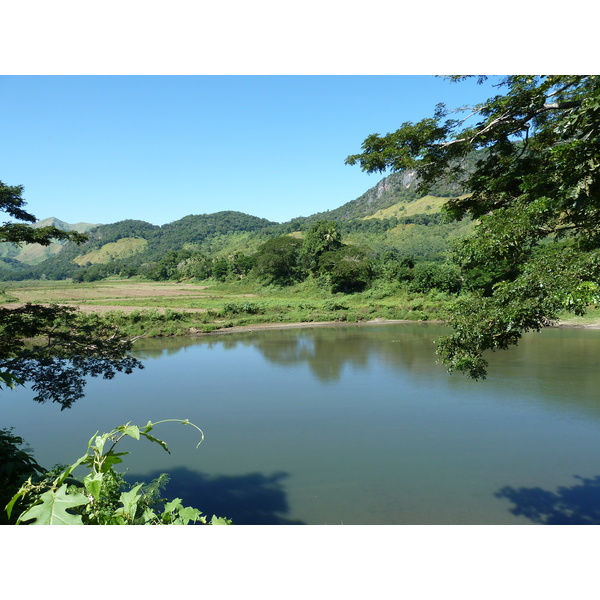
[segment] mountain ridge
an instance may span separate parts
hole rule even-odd
[[[440,210],[445,198],[456,196],[460,190],[455,186],[443,183],[436,188],[437,196],[422,197],[414,171],[388,174],[360,196],[335,209],[279,223],[237,211],[221,211],[209,214],[189,215],[160,226],[141,220],[129,219],[107,224],[67,223],[53,216],[34,223],[34,227],[52,225],[64,230],[77,230],[88,235],[88,241],[78,246],[72,242],[52,244],[48,247],[28,245],[20,249],[11,248],[9,244],[0,244],[0,278],[5,280],[31,278],[61,279],[72,276],[79,269],[110,263],[116,271],[130,274],[141,273],[147,265],[155,263],[171,252],[177,252],[187,248],[215,256],[225,253],[253,253],[260,244],[273,237],[305,231],[319,219],[338,221],[346,236],[351,232],[358,243],[365,243],[366,237],[377,237],[377,252],[387,246],[397,247],[399,237],[409,227],[421,227],[440,222],[432,219]],[[434,233],[434,228],[429,228],[424,237],[435,235],[446,237],[449,232]]]

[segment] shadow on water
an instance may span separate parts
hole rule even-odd
[[[537,524],[552,525],[600,525],[600,476],[591,479],[574,476],[582,483],[568,487],[559,487],[557,491],[553,492],[539,488],[522,488],[516,489],[507,485],[494,495],[499,498],[505,498],[511,501],[515,506],[509,511],[517,516],[523,516]]]
[[[290,511],[282,482],[289,474],[280,472],[268,476],[260,473],[231,476],[226,475],[210,476],[182,467],[168,470],[170,479],[164,491],[164,496],[170,499],[181,498],[184,505],[198,508],[209,518],[213,515],[222,516],[232,519],[235,525],[302,525],[303,521],[287,519],[284,515]],[[149,481],[159,476],[161,472],[158,471],[143,475],[127,474],[126,480],[131,483],[138,481]]]

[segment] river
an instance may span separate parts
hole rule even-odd
[[[172,475],[165,496],[178,497],[209,514],[225,515],[240,524],[600,524],[600,330],[554,329],[526,335],[517,348],[491,355],[488,379],[476,382],[457,374],[449,375],[436,361],[434,339],[447,330],[435,324],[400,324],[272,330],[136,342],[136,353],[146,367],[130,375],[117,375],[113,381],[90,379],[85,396],[64,412],[55,404],[37,405],[28,389],[2,393],[2,426],[14,425],[16,434],[26,439],[44,466],[71,462],[84,453],[89,437],[129,421],[139,425],[163,419],[188,419],[203,429],[206,438],[197,450],[198,431],[173,422],[158,426],[154,433],[169,444],[170,454],[144,440],[126,444],[129,479],[144,481],[165,470]]]

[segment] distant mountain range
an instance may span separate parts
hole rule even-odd
[[[14,244],[0,243],[0,279],[17,279],[47,277],[51,279],[70,277],[78,269],[100,264],[113,263],[124,265],[133,273],[143,265],[161,260],[168,252],[175,252],[187,247],[192,247],[208,254],[224,254],[235,252],[251,253],[270,237],[304,231],[319,219],[338,221],[347,233],[361,243],[367,242],[378,250],[397,246],[402,235],[416,236],[414,228],[440,222],[431,217],[437,214],[446,198],[459,195],[463,192],[455,185],[443,182],[435,189],[436,195],[423,198],[418,192],[415,174],[411,172],[398,172],[385,177],[359,197],[334,210],[294,219],[286,223],[278,223],[239,212],[229,211],[199,215],[190,215],[159,227],[140,220],[126,220],[111,224],[67,223],[54,217],[37,222],[34,227],[52,225],[63,230],[73,230],[88,234],[89,240],[79,246],[71,242],[58,242],[46,247],[34,243],[20,248]],[[454,228],[437,231],[430,227],[426,235],[444,238],[454,235]],[[434,248],[438,254],[448,241],[425,241],[425,247]],[[423,247],[423,241],[419,238],[418,244]]]
[[[11,243],[0,243],[0,259],[11,259],[29,265],[36,265],[57,254],[62,250],[66,242],[61,240],[58,240],[48,246],[43,246],[39,244],[27,244],[22,247]],[[97,224],[83,223],[69,224],[54,217],[50,217],[36,222],[31,226],[34,228],[53,226],[64,231],[76,231],[84,234],[98,226]]]

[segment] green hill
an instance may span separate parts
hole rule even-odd
[[[441,182],[435,187],[435,195],[422,196],[418,193],[414,172],[389,174],[359,197],[334,210],[299,218],[280,224],[236,211],[223,211],[211,214],[189,215],[160,227],[140,220],[127,220],[105,225],[78,224],[70,225],[54,218],[38,222],[35,226],[53,225],[62,229],[74,229],[88,234],[89,240],[79,247],[71,242],[50,245],[47,249],[35,244],[19,248],[10,244],[0,244],[0,278],[4,280],[37,278],[60,279],[74,277],[84,272],[93,273],[95,278],[113,274],[131,275],[149,273],[169,254],[173,254],[173,260],[185,260],[193,254],[207,255],[213,261],[239,254],[250,256],[268,239],[286,234],[300,237],[319,219],[338,221],[346,243],[369,247],[377,255],[393,248],[403,254],[430,260],[440,259],[447,248],[449,240],[468,231],[470,223],[444,223],[440,210],[446,200],[463,192],[456,184]]]
[[[113,260],[127,258],[141,252],[146,248],[148,241],[143,238],[120,238],[119,240],[102,245],[99,249],[91,251],[83,255],[78,256],[72,260],[78,265],[83,266],[94,264],[108,263]]]
[[[5,242],[0,244],[0,259],[10,258],[27,265],[36,265],[61,252],[66,242],[58,241],[47,246],[43,246],[39,244],[27,244],[21,247],[15,244]],[[64,231],[76,231],[81,233],[85,233],[98,226],[97,224],[83,223],[69,224],[54,217],[50,217],[36,222],[31,226],[34,228],[52,226]],[[5,261],[5,265],[11,264]]]
[[[277,223],[235,211],[224,211],[207,215],[190,215],[161,227],[140,220],[127,220],[111,224],[97,226],[87,232],[89,237],[88,241],[78,246],[71,242],[66,243],[52,256],[31,266],[19,265],[13,257],[8,256],[2,260],[3,268],[0,275],[4,280],[37,278],[62,279],[73,276],[79,269],[95,265],[111,265],[111,269],[119,270],[126,267],[129,273],[135,272],[140,266],[158,261],[168,252],[177,251],[185,247],[199,248],[213,243],[222,242],[221,238],[250,233],[275,226]]]

